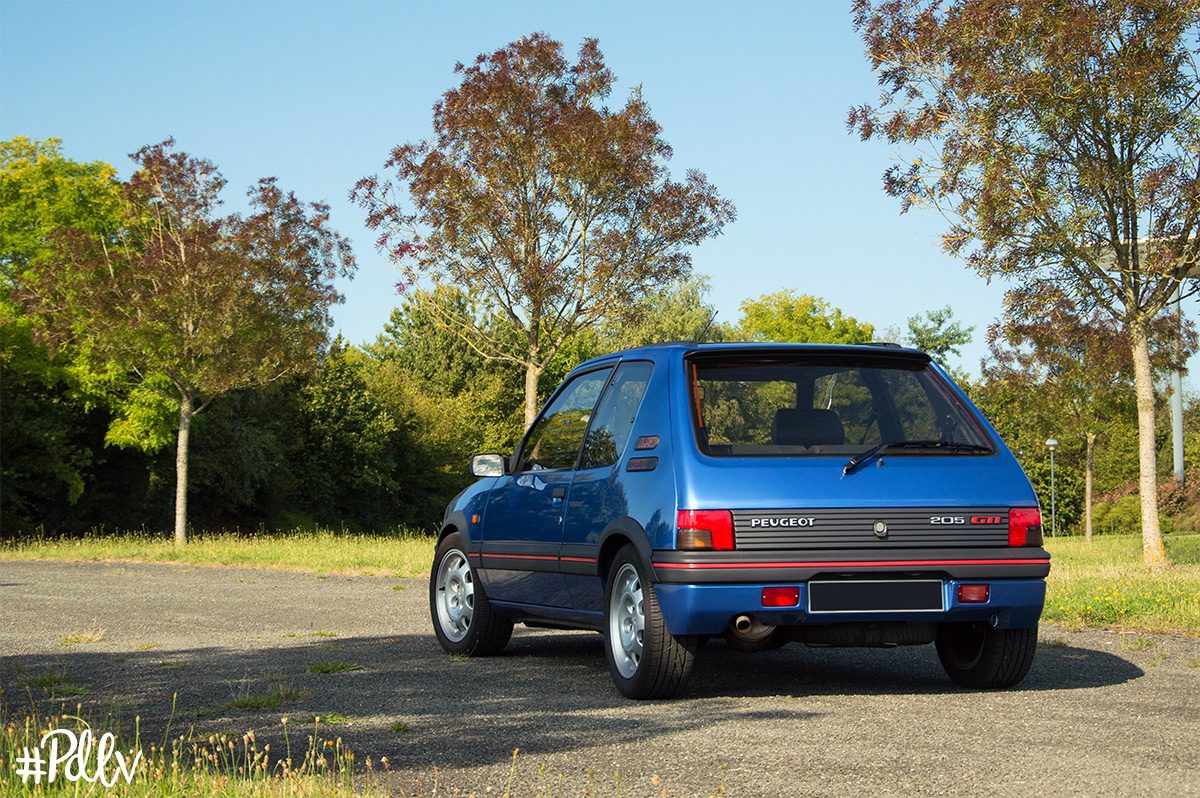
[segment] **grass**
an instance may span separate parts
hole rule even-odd
[[[104,641],[104,631],[96,628],[89,629],[80,631],[69,634],[60,639],[60,644],[65,647],[83,644],[92,644]]]
[[[253,710],[276,710],[287,704],[296,702],[308,697],[307,693],[290,685],[276,685],[266,692],[258,693],[244,693],[236,697],[227,704],[228,709]]]
[[[332,638],[337,637],[337,632],[326,630],[316,630],[318,631],[294,632],[288,632],[281,635],[284,638],[303,638],[307,637],[326,638]]]
[[[308,665],[306,669],[309,673],[320,674],[329,674],[356,671],[363,670],[362,666],[357,664],[340,661],[326,661]]]
[[[329,573],[398,577],[425,576],[428,572],[434,546],[433,537],[402,529],[395,535],[354,535],[326,531],[239,535],[226,533],[197,535],[185,546],[179,547],[166,535],[127,533],[106,535],[94,534],[79,538],[34,538],[0,545],[0,560],[52,560],[140,562],[278,569],[324,574]]]
[[[191,732],[155,741],[142,740],[139,727],[128,737],[113,723],[89,724],[79,713],[13,716],[0,705],[0,788],[0,798],[35,795],[92,798],[113,794],[139,798],[161,798],[167,796],[218,798],[330,798],[360,795],[366,798],[382,798],[387,792],[368,780],[355,778],[355,754],[338,738],[323,737],[316,723],[289,736],[286,721],[282,725],[284,740],[283,750],[271,752],[270,745],[258,745],[254,733],[197,735]],[[59,770],[54,783],[27,784],[15,775],[16,759],[28,749],[38,747],[45,732],[65,728],[77,735],[88,729],[98,736],[112,730],[116,737],[116,748],[132,766],[132,781],[116,775],[113,761],[105,770],[110,779],[119,778],[112,790],[99,781],[68,781]],[[82,772],[96,773],[96,745],[89,747]],[[306,749],[291,743],[307,739]]]
[[[1139,536],[1096,536],[1090,545],[1080,537],[1047,539],[1046,546],[1053,558],[1047,589],[1047,602],[1043,618],[1073,628],[1102,627],[1155,632],[1178,632],[1200,637],[1200,535],[1169,535],[1165,541],[1172,566],[1163,574],[1154,574],[1141,564],[1141,540]]]
[[[62,675],[51,672],[40,672],[42,673],[24,674],[18,677],[18,683],[32,693],[37,693],[52,700],[78,696],[87,694],[89,690],[85,687],[66,680]]]
[[[333,725],[349,725],[354,723],[356,719],[346,715],[334,712],[326,712],[318,714],[311,714],[300,716],[294,719],[297,723],[308,726],[316,724]]]
[[[399,735],[408,733],[412,731],[412,727],[407,721],[399,720],[390,725],[389,730],[394,734]]]
[[[360,756],[323,727],[328,723],[349,723],[352,719],[333,714],[297,719],[282,718],[273,730],[274,745],[258,742],[254,731],[198,733],[191,729],[173,736],[171,727],[158,739],[145,738],[137,721],[130,735],[111,719],[89,723],[78,706],[74,712],[12,714],[0,703],[0,798],[39,796],[47,798],[100,798],[112,795],[133,798],[384,798],[397,792],[388,757]],[[586,774],[557,772],[522,759],[526,772],[518,778],[518,750],[513,751],[507,770],[472,788],[470,795],[523,796],[550,798],[584,795],[599,798],[644,794],[663,796],[724,796],[724,772],[715,790],[680,792],[656,775],[647,783],[627,782],[619,771],[603,776],[589,769]],[[60,770],[54,783],[26,784],[14,773],[17,758],[40,745],[44,734],[64,728],[79,736],[86,728],[97,738],[109,731],[115,735],[114,751],[121,753],[133,778],[119,777],[111,790],[100,781],[68,781]],[[396,772],[402,779],[399,795],[416,798],[463,794],[442,784],[444,774],[436,767],[422,773]],[[97,774],[97,745],[88,746],[81,770],[88,775]],[[411,730],[404,722],[393,723],[390,731],[400,735]],[[111,779],[117,775],[112,760],[104,772]],[[647,793],[637,787],[654,787]]]

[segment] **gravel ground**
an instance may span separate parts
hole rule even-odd
[[[886,650],[789,647],[747,656],[710,641],[685,699],[640,704],[622,699],[608,680],[599,635],[518,629],[504,657],[453,661],[440,650],[430,630],[424,581],[154,565],[0,562],[0,688],[9,712],[23,710],[33,694],[23,684],[33,675],[50,672],[89,690],[83,699],[88,716],[139,714],[150,735],[161,729],[177,692],[175,727],[238,732],[253,728],[261,741],[277,733],[280,718],[335,712],[349,720],[332,728],[362,756],[389,757],[392,769],[384,784],[409,795],[441,795],[502,793],[509,780],[513,749],[519,748],[513,794],[597,795],[914,795],[1200,795],[1200,640],[1175,637],[1063,631],[1046,625],[1033,671],[1017,690],[967,693],[945,678],[931,646]],[[294,687],[302,697],[282,709],[257,712],[228,709],[234,698],[280,686]],[[362,668],[339,673],[309,673],[313,664],[337,661]],[[68,643],[71,634],[101,635],[99,642]]]

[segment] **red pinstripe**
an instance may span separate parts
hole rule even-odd
[[[655,563],[654,568],[681,569],[721,569],[808,568],[833,567],[846,568],[906,566],[911,567],[922,567],[968,565],[1041,564],[1049,563],[1050,559],[969,559],[965,560],[923,560],[812,562],[765,562]]]

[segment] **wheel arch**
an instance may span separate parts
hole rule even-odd
[[[625,516],[612,521],[602,534],[601,542],[597,555],[597,571],[602,584],[606,583],[610,567],[618,551],[627,544],[633,544],[647,573],[653,576],[652,551],[647,537],[641,525],[633,518]]]
[[[476,548],[475,542],[471,539],[470,530],[465,514],[459,510],[450,514],[445,518],[437,535],[436,544],[440,544],[445,537],[456,532],[462,536],[464,543],[469,551]]]

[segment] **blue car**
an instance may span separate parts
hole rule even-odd
[[[1037,497],[1017,461],[982,414],[926,353],[893,345],[700,344],[676,341],[615,353],[583,363],[555,390],[513,455],[483,454],[471,459],[475,482],[452,501],[443,520],[430,579],[430,609],[436,636],[446,652],[471,656],[497,655],[507,645],[514,625],[600,631],[610,671],[620,693],[635,699],[666,698],[681,691],[704,641],[721,636],[731,648],[751,652],[798,641],[809,645],[885,646],[933,644],[949,677],[964,687],[1007,688],[1023,680],[1034,656],[1049,567]]]

